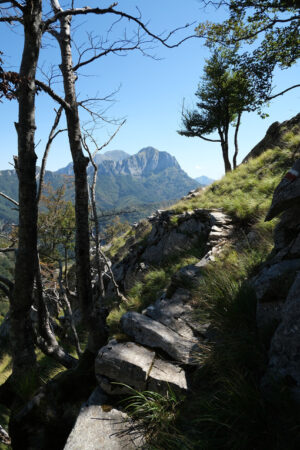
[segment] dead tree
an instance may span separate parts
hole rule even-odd
[[[19,104],[19,117],[16,126],[18,137],[18,157],[16,167],[19,178],[19,248],[16,259],[15,282],[11,303],[11,337],[13,356],[13,366],[15,374],[26,368],[31,369],[35,366],[34,338],[29,316],[31,307],[37,249],[37,189],[35,177],[36,171],[36,158],[34,141],[35,127],[35,95],[38,89],[44,90],[63,108],[66,116],[70,146],[74,165],[76,214],[76,263],[77,289],[83,315],[91,336],[89,350],[95,351],[106,342],[105,315],[94,317],[90,267],[89,228],[88,213],[88,192],[86,171],[88,160],[83,154],[81,142],[81,133],[78,106],[81,106],[95,117],[86,103],[77,101],[75,84],[79,69],[101,57],[112,53],[121,54],[135,49],[145,53],[144,45],[156,41],[169,48],[174,48],[194,36],[189,36],[174,44],[169,43],[176,30],[163,37],[151,32],[142,20],[140,15],[136,17],[116,9],[115,3],[105,8],[74,8],[72,1],[71,8],[63,10],[57,0],[51,0],[52,14],[42,19],[42,0],[25,0],[21,3],[16,0],[0,0],[0,5],[6,4],[4,8],[0,6],[0,21],[10,24],[19,23],[24,26],[24,47],[17,85],[17,97]],[[76,16],[86,16],[91,14],[99,16],[108,15],[115,21],[125,20],[137,26],[131,40],[125,37],[107,45],[101,43],[81,52],[77,64],[73,64],[71,44],[71,17]],[[36,71],[41,43],[42,33],[50,32],[58,41],[62,58],[60,66],[64,84],[65,98],[60,97],[49,85],[36,79]],[[1,71],[0,78],[12,77],[16,74]]]
[[[109,275],[115,289],[118,298],[127,304],[127,298],[120,292],[118,284],[116,283],[114,275],[108,260],[101,248],[100,241],[99,223],[96,204],[96,187],[98,167],[94,159],[97,153],[107,146],[111,142],[125,122],[124,120],[107,142],[99,147],[91,132],[85,131],[83,138],[83,145],[89,156],[90,161],[94,169],[92,182],[90,186],[90,196],[93,220],[95,231],[95,241],[96,253],[95,257],[98,276],[98,280],[100,297],[104,298],[105,294],[103,279],[103,275],[105,268],[109,273]],[[91,153],[87,140],[91,140],[95,147],[94,153]]]

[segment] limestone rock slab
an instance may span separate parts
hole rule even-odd
[[[107,377],[115,381],[130,385],[139,390],[146,390],[146,382],[155,357],[155,353],[131,342],[112,345],[108,345],[100,349],[95,361],[95,370],[96,378],[98,375]]]
[[[105,351],[98,354],[95,365],[96,377],[101,388],[107,393],[111,395],[118,395],[131,394],[130,390],[124,386],[115,383],[123,383],[141,391],[146,390],[152,390],[165,395],[170,388],[175,391],[187,391],[187,381],[185,371],[179,366],[155,357],[155,353],[134,343],[120,344],[122,343],[111,346],[106,346]]]
[[[121,324],[123,331],[137,342],[152,348],[161,349],[173,359],[185,364],[193,364],[194,360],[194,355],[197,350],[197,345],[189,340],[185,339],[177,333],[164,325],[142,314],[134,312],[126,312],[121,319]]]
[[[131,428],[132,424],[125,413],[108,405],[106,396],[101,391],[98,387],[98,393],[93,394],[94,400],[88,403],[82,407],[74,427],[69,436],[66,444],[63,450],[121,450],[126,449],[131,450],[143,447],[143,438],[134,434]]]

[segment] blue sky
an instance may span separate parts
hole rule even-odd
[[[114,140],[105,150],[121,149],[132,154],[147,146],[153,146],[162,151],[167,151],[176,157],[181,166],[190,176],[195,177],[204,174],[213,178],[220,178],[223,173],[223,163],[219,145],[202,141],[197,138],[187,138],[179,136],[176,132],[180,127],[182,100],[191,107],[195,102],[194,96],[205,62],[205,58],[210,55],[200,39],[191,39],[178,48],[170,50],[158,45],[152,50],[152,54],[160,58],[158,61],[144,56],[137,52],[131,52],[125,57],[111,55],[100,60],[81,71],[82,76],[78,79],[77,88],[81,99],[96,95],[102,97],[119,88],[115,98],[115,102],[110,104],[106,116],[116,118],[126,117],[127,121]],[[144,21],[148,22],[148,28],[157,33],[167,31],[187,23],[224,18],[224,11],[204,11],[197,0],[120,0],[117,8],[134,14],[136,5],[140,8]],[[240,161],[264,135],[267,128],[275,121],[283,121],[290,118],[299,112],[300,88],[274,100],[270,107],[266,109],[270,117],[263,120],[254,113],[244,115],[240,132]],[[12,155],[17,154],[17,142],[14,124],[17,119],[17,102],[5,102],[0,104],[1,130],[0,170],[11,168]],[[36,109],[37,116],[36,151],[40,159],[53,120],[55,104],[43,94],[38,95]],[[1,24],[0,29],[1,50],[5,53],[5,60],[8,68],[18,70],[22,43],[21,29],[13,31],[6,25]],[[106,31],[110,22],[109,17],[97,18],[76,19],[77,28],[75,38],[79,44],[86,40],[86,31],[100,34]],[[71,159],[66,136],[62,134],[54,143],[48,161],[48,170],[55,170],[68,164]],[[299,81],[299,64],[288,70],[277,71],[274,79],[275,93]],[[52,64],[59,63],[59,55],[54,42],[46,38],[42,49],[40,66],[46,71]],[[94,133],[99,144],[105,142],[114,129],[104,124]],[[117,37],[124,26],[114,29],[112,37]],[[89,6],[103,5],[110,2],[100,2],[90,1]],[[81,7],[87,3],[79,0],[74,4]],[[61,86],[53,85],[61,95]],[[87,120],[87,116],[82,113],[82,121]],[[179,32],[178,39],[183,36]]]

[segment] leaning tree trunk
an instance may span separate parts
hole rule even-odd
[[[238,116],[235,132],[234,136],[234,140],[235,150],[233,158],[233,168],[236,169],[237,165],[237,156],[239,151],[238,142],[238,136],[241,120],[241,114],[243,113],[239,113]]]
[[[230,172],[232,169],[231,164],[229,159],[229,155],[228,136],[228,129],[225,129],[223,132],[219,127],[218,132],[220,137],[221,143],[222,152],[225,170],[225,173]]]
[[[19,114],[16,126],[18,137],[18,158],[16,165],[19,181],[19,245],[16,258],[15,275],[15,283],[11,301],[10,316],[10,328],[14,376],[22,371],[35,366],[34,337],[30,317],[35,270],[35,259],[37,244],[37,216],[36,193],[36,158],[34,141],[35,129],[35,76],[41,41],[41,0],[27,0],[24,10],[24,46],[20,70],[20,82],[18,90]]]
[[[90,333],[89,350],[96,351],[105,344],[107,338],[106,333],[105,320],[94,308],[93,301],[91,279],[90,254],[89,223],[89,216],[88,205],[89,205],[87,176],[86,170],[89,160],[83,153],[81,141],[81,131],[75,87],[76,76],[73,71],[73,66],[71,45],[70,26],[71,20],[70,16],[60,18],[60,33],[56,36],[60,45],[61,55],[61,63],[60,67],[64,82],[65,100],[71,107],[65,111],[68,131],[69,142],[72,155],[75,180],[75,207],[76,227],[75,248],[77,291],[79,298],[83,319],[88,328]],[[56,11],[60,9],[59,3],[55,0],[51,2],[55,7]]]

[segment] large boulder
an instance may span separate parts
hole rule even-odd
[[[142,314],[134,312],[126,312],[121,319],[121,324],[123,331],[137,342],[143,345],[156,349],[161,350],[174,360],[184,364],[193,364],[196,362],[195,357],[198,350],[198,345],[193,341],[184,338],[166,326]]]
[[[300,272],[296,278],[289,292],[285,303],[282,310],[282,318],[281,322],[276,330],[272,339],[269,354],[269,365],[268,376],[271,376],[271,379],[286,379],[300,400],[300,312]]]
[[[297,129],[300,130],[300,113],[295,116],[289,120],[285,121],[281,123],[275,121],[269,128],[265,136],[250,152],[244,159],[241,163],[246,163],[249,159],[258,157],[260,155],[265,151],[279,146],[283,149],[289,145],[285,138],[285,134],[289,131],[297,132]]]
[[[121,450],[126,449],[131,450],[143,447],[143,436],[135,430],[130,419],[127,414],[116,408],[108,404],[109,400],[102,390],[98,387],[81,409],[76,422],[67,440],[64,450]]]
[[[194,316],[194,311],[189,302],[191,295],[188,290],[178,287],[174,294],[169,299],[164,295],[158,299],[155,303],[150,305],[143,313],[166,326],[186,339],[196,343],[199,337],[205,338],[209,323],[201,324]],[[192,275],[193,277],[195,272],[191,270]],[[190,268],[190,265],[185,267]],[[195,273],[199,276],[198,272]]]
[[[275,190],[271,206],[266,217],[266,221],[271,220],[283,211],[300,204],[300,159],[298,159],[293,166],[287,173]]]
[[[150,390],[165,395],[170,388],[176,392],[187,391],[187,383],[185,371],[179,366],[163,360],[157,357],[155,352],[131,342],[123,343],[110,344],[102,348],[98,354],[95,363],[95,369],[96,377],[102,389],[112,395],[128,394],[130,391],[124,384],[140,391]]]

